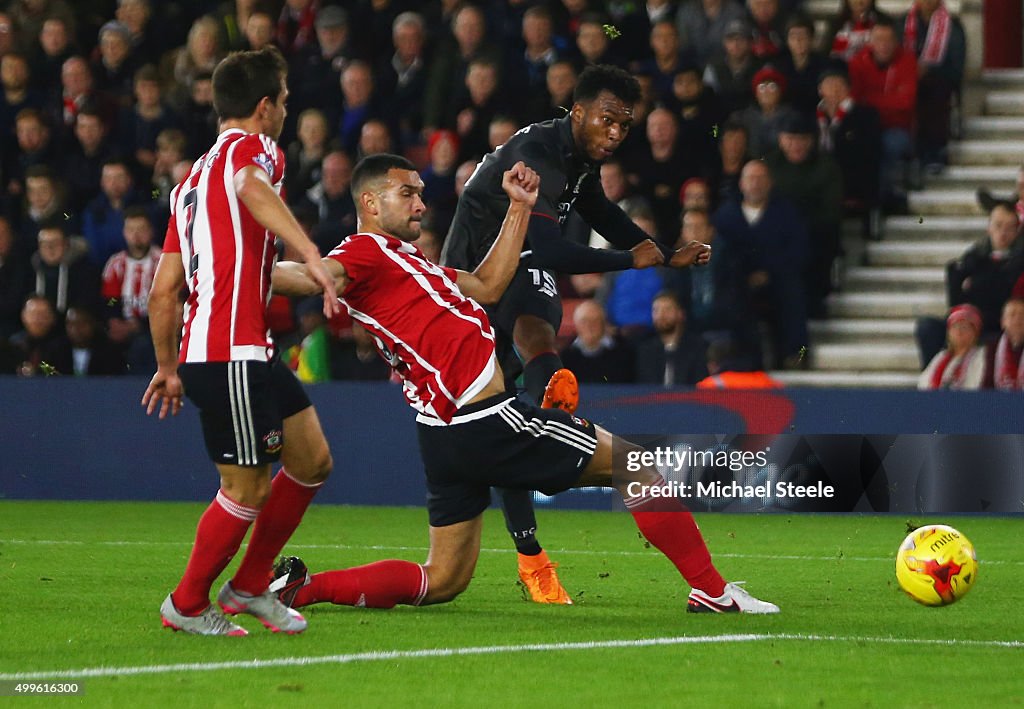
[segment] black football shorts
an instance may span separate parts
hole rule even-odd
[[[446,526],[475,518],[490,504],[490,487],[537,490],[549,495],[564,491],[575,485],[596,451],[597,441],[595,425],[558,409],[542,409],[503,394],[461,408],[450,425],[426,423],[421,416],[417,425],[420,449],[427,480],[427,504],[431,527]]]
[[[244,361],[181,364],[179,371],[186,395],[198,408],[208,455],[214,463],[247,466],[265,465],[279,460],[284,443],[283,420],[309,407],[311,403],[303,387],[293,372],[276,358],[272,362]]]

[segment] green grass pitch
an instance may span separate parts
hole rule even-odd
[[[698,518],[720,570],[731,580],[747,580],[750,591],[782,606],[779,616],[710,616],[685,614],[687,587],[665,558],[642,543],[628,513],[540,512],[540,534],[577,604],[570,608],[526,603],[516,582],[515,561],[498,512],[488,511],[481,558],[470,589],[450,605],[385,611],[321,606],[305,609],[311,628],[299,637],[274,636],[248,616],[240,620],[253,634],[246,638],[202,638],[166,631],[159,624],[158,605],[182,572],[201,504],[2,502],[0,509],[0,681],[28,672],[52,679],[71,676],[84,685],[84,696],[44,701],[95,706],[255,707],[708,706],[991,706],[1024,705],[1024,592],[1020,518],[915,518],[915,523],[953,523],[976,544],[980,560],[979,580],[967,598],[949,608],[926,608],[909,601],[896,586],[892,561],[908,520],[896,516],[702,515]],[[427,539],[425,510],[313,506],[288,548],[316,570],[361,564],[387,557],[423,561]]]

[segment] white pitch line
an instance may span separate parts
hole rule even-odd
[[[831,556],[713,553],[712,557],[736,559],[828,562],[837,561],[869,562],[873,563],[891,562],[894,557],[872,557],[837,555]],[[0,544],[49,545],[148,546],[191,547],[193,540],[176,542],[160,541],[130,541],[118,540],[87,542],[75,540],[42,540],[0,539]],[[379,545],[312,544],[290,544],[287,550],[314,549],[372,551],[429,552],[429,547],[421,546]],[[620,550],[580,550],[548,547],[548,551],[559,554],[575,555],[624,556],[658,557],[657,550],[632,551]],[[1013,565],[1024,566],[1024,560],[993,560],[981,558],[979,562],[989,565]],[[506,548],[480,548],[481,553],[511,554],[516,552],[513,546]]]
[[[938,639],[790,634],[727,634],[723,635],[687,636],[618,640],[483,646],[456,648],[432,648],[417,650],[394,650],[320,656],[292,657],[204,663],[188,663],[115,667],[101,667],[8,673],[0,673],[0,681],[79,679],[102,677],[119,677],[174,673],[304,666],[428,658],[439,658],[534,652],[555,652],[672,646],[677,645],[733,643],[768,641],[842,642],[1024,649],[1024,641]]]

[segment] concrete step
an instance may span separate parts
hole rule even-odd
[[[1024,88],[1024,69],[1018,68],[1004,68],[1002,69],[984,69],[981,73],[980,80],[986,84],[993,85],[1008,86],[1016,86]]]
[[[919,357],[917,347],[913,344],[868,342],[868,343],[821,344],[811,349],[811,360],[815,371],[857,370],[866,371],[901,371],[913,373],[919,370]]]
[[[916,389],[918,374],[901,371],[870,371],[846,370],[844,371],[810,371],[802,372],[786,371],[770,372],[771,376],[777,379],[787,387],[798,388],[851,388],[874,389]]]
[[[987,218],[983,216],[897,216],[886,218],[884,229],[886,242],[901,241],[922,241],[933,243],[938,241],[955,242],[966,245],[984,236],[987,228]]]
[[[993,166],[953,165],[947,167],[941,174],[926,177],[926,188],[931,189],[949,190],[954,189],[967,189],[974,193],[979,187],[984,187],[998,195],[1008,195],[1014,193],[1018,168],[1010,166]],[[1024,139],[1024,129],[1020,135]]]
[[[932,242],[922,241],[920,242],[887,242],[871,243],[867,245],[867,264],[873,266],[910,266],[915,267],[944,266],[951,260],[960,256],[969,244],[953,241],[940,241]]]
[[[857,318],[843,318],[828,320],[814,320],[809,322],[808,326],[814,348],[821,344],[877,342],[900,342],[905,344],[913,341],[914,325],[913,319],[879,319]]]
[[[1024,115],[1018,116],[978,116],[967,118],[964,122],[965,133],[972,139],[987,138],[1005,139],[1016,138],[1024,138]]]
[[[949,155],[952,163],[962,165],[986,165],[990,166],[1003,165],[1019,166],[1021,159],[1024,154],[1024,140],[967,140],[949,144]],[[1024,113],[1024,92],[1021,93],[1022,105],[1021,112]]]
[[[961,215],[984,214],[977,202],[974,189],[944,189],[934,188],[925,190],[910,192],[908,196],[909,208],[912,214],[921,215],[949,215],[956,216]]]
[[[920,292],[893,294],[894,293],[841,293],[830,295],[827,299],[827,306],[831,318],[914,318],[922,316],[943,316],[946,312],[946,301],[943,293]]]
[[[847,270],[843,292],[868,292],[876,291],[894,292],[943,292],[945,272],[943,267],[855,267]]]
[[[1024,90],[996,90],[988,92],[984,101],[984,112],[990,116],[1019,116],[1024,115]]]

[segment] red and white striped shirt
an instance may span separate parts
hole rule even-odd
[[[342,264],[352,280],[340,299],[354,319],[362,323],[374,337],[384,357],[402,379],[404,393],[410,405],[423,415],[449,423],[457,410],[480,392],[491,381],[496,367],[494,332],[482,307],[458,290],[456,270],[430,263],[416,246],[387,235],[360,233],[346,239],[328,255]]]
[[[194,163],[189,173],[170,195],[171,216],[163,251],[181,253],[189,295],[185,303],[183,333],[179,358],[180,362],[217,362],[247,360],[268,361],[273,354],[273,345],[266,319],[266,311],[270,293],[271,273],[276,257],[273,235],[260,225],[237,196],[233,183],[234,174],[252,164],[266,171],[275,190],[280,194],[285,162],[283,151],[268,136],[231,129],[221,133],[213,147]]]
[[[125,319],[142,319],[148,317],[148,300],[154,277],[161,253],[158,247],[152,246],[147,254],[139,259],[131,257],[127,251],[121,251],[111,256],[104,267],[101,290],[102,296],[107,301],[120,300],[121,308],[121,316]]]

